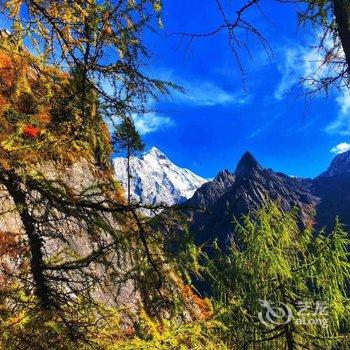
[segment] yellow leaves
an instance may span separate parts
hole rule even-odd
[[[111,142],[108,130],[100,119],[97,106],[92,103],[91,108],[91,126],[84,137],[80,139],[74,136],[78,125],[82,123],[79,108],[74,108],[79,101],[73,103],[73,109],[67,106],[65,99],[70,99],[74,82],[68,74],[59,70],[55,67],[46,66],[42,63],[42,59],[31,56],[29,52],[12,50],[11,44],[5,40],[0,43],[4,50],[0,49],[0,165],[6,169],[10,169],[17,164],[32,164],[48,160],[61,161],[65,164],[71,164],[82,157],[94,159],[97,148],[109,155],[111,151]],[[33,137],[25,137],[24,128],[30,125],[41,130]]]
[[[153,5],[153,9],[157,12],[161,12],[162,10],[162,2],[158,0],[157,0],[155,1],[154,1]]]
[[[53,320],[50,320],[46,322],[46,327],[50,328],[51,329],[56,333],[58,334],[62,332],[62,330],[58,323],[57,322]]]
[[[40,35],[44,36],[42,37],[47,37],[48,34],[49,36],[49,29],[42,23],[38,23],[38,29],[40,33]],[[40,50],[40,46],[38,49]]]
[[[136,1],[134,0],[128,0],[129,5],[131,8],[135,8],[136,6]]]
[[[10,161],[7,157],[2,157],[0,152],[0,165],[3,169],[7,170],[11,170],[12,166],[11,162]]]
[[[25,303],[30,301],[31,297],[28,296],[23,290],[19,290],[18,295],[18,297],[21,302],[25,302]]]
[[[26,312],[24,311],[22,311],[18,313],[14,313],[12,317],[8,318],[5,323],[5,329],[6,327],[10,329],[12,328],[10,327],[14,327],[19,329],[23,329],[29,321],[30,319]]]
[[[5,3],[7,8],[8,8],[11,17],[17,17],[19,14],[21,9],[22,3],[23,5],[23,0],[14,0],[10,1],[6,1]]]
[[[175,318],[169,319],[157,320],[151,319],[143,310],[140,315],[140,321],[138,322],[137,331],[134,337],[117,341],[112,345],[105,347],[109,350],[141,350],[145,349],[172,350],[206,349],[211,350],[222,350],[227,349],[225,345],[218,340],[210,331],[215,329],[219,329],[222,326],[217,322],[188,322],[186,323]]]
[[[18,304],[17,308],[11,313],[0,309],[0,323],[0,350],[3,345],[6,350],[15,350],[23,344],[23,339],[30,335],[34,349],[36,344],[43,345],[42,349],[90,349],[83,344],[89,343],[94,348],[109,350],[190,350],[194,349],[227,350],[227,348],[215,335],[224,326],[215,320],[184,322],[180,314],[168,319],[151,318],[143,309],[136,314],[127,308],[119,309],[101,304],[85,305],[85,298],[76,298],[74,302],[74,313],[70,313],[72,305],[63,306],[58,315],[55,311],[45,312],[39,309],[31,309],[26,307],[35,305],[33,297],[29,297],[19,286],[12,293]],[[65,321],[74,327],[74,321],[88,326],[84,332],[85,339],[84,343],[71,342]],[[59,344],[58,348],[53,344]],[[61,314],[65,315],[63,320]]]
[[[111,26],[107,23],[106,23],[105,27],[103,31],[103,32],[106,36],[110,36],[113,35],[113,30]]]
[[[162,0],[153,0],[153,7],[154,11],[158,14],[158,24],[159,28],[163,28],[163,24],[161,16],[162,8],[163,8],[162,4]]]
[[[57,18],[59,15],[60,14],[59,7],[58,3],[56,1],[52,1],[51,5],[52,6],[47,9],[48,14],[55,18]]]

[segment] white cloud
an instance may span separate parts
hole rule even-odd
[[[306,90],[310,90],[313,88],[312,81],[313,78],[321,78],[327,75],[329,71],[323,63],[323,57],[320,52],[316,49],[314,45],[307,46],[309,47],[296,46],[292,48],[289,48],[285,51],[282,63],[278,65],[278,69],[281,73],[281,79],[275,90],[274,97],[278,100],[283,100],[292,88],[303,81],[303,86]]]
[[[143,135],[158,131],[158,130],[173,126],[175,125],[175,123],[171,118],[164,116],[162,116],[152,112],[151,112],[144,115],[134,115],[133,117],[135,124],[136,129],[138,130],[141,135]]]
[[[330,150],[331,153],[340,154],[350,150],[350,144],[345,142],[344,142],[342,143],[341,143],[337,145]]]
[[[305,47],[297,46],[287,49],[284,54],[284,58],[283,63],[277,67],[281,73],[281,79],[275,91],[274,96],[277,100],[283,100],[288,92],[303,79],[303,86],[306,92],[311,92],[320,87],[323,79],[331,77],[338,77],[342,72],[342,65],[338,63],[344,60],[345,55],[341,48],[341,45],[335,45],[332,37],[327,37],[323,42],[323,49],[320,49],[315,41]],[[328,134],[350,135],[350,91],[346,88],[331,91],[336,95],[336,100],[338,107],[338,116],[324,129]],[[332,54],[328,59],[324,58],[330,55],[330,51]],[[339,49],[334,50],[334,47],[339,47]]]
[[[350,93],[348,89],[344,89],[341,93],[336,99],[338,106],[339,106],[339,110],[337,118],[326,127],[325,131],[331,134],[350,135]]]
[[[210,80],[200,79],[192,79],[178,75],[174,70],[164,69],[157,69],[157,77],[166,81],[170,81],[182,87],[187,92],[183,93],[175,91],[174,90],[170,97],[176,102],[199,106],[207,106],[207,107],[219,105],[235,105],[240,106],[248,104],[252,101],[253,96],[246,93],[241,89],[233,91],[225,88]]]
[[[134,121],[136,128],[141,135],[149,134],[168,127],[174,126],[175,122],[169,117],[159,115],[153,112],[150,112],[143,115],[133,114],[132,117]],[[105,121],[112,135],[115,131],[116,127],[121,123],[121,119],[116,118],[112,120],[107,118]]]
[[[342,46],[334,44],[334,40],[330,35],[323,39],[323,35],[319,32],[316,39],[312,39],[307,46],[297,46],[289,47],[283,51],[281,61],[283,62],[277,66],[281,74],[281,79],[275,91],[274,97],[278,100],[281,100],[285,98],[287,93],[296,85],[302,81],[305,89],[309,91],[317,89],[318,85],[317,81],[322,81],[323,78],[328,77],[336,77],[341,73],[342,67],[337,62],[344,60],[344,52],[340,49],[335,50],[331,48]],[[322,37],[323,49],[319,48],[319,43]],[[330,56],[329,52],[332,52],[333,56]]]
[[[201,106],[229,105],[244,105],[249,104],[252,100],[252,96],[247,94],[242,91],[229,92],[212,82],[208,81],[196,81],[194,82],[184,81],[180,84],[185,88],[186,92],[185,94],[177,94],[177,99],[185,103]]]
[[[278,69],[282,74],[281,79],[274,93],[274,97],[278,100],[282,100],[293,86],[297,84],[300,79],[301,73],[300,66],[300,62],[298,63],[299,58],[300,60],[300,53],[298,52],[301,48],[295,49],[286,49],[284,60],[282,64],[278,65]]]

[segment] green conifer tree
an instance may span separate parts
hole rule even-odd
[[[127,189],[128,193],[127,196],[128,200],[128,204],[130,205],[131,199],[131,191],[130,184],[131,180],[130,167],[130,160],[131,156],[138,152],[142,152],[145,147],[140,135],[136,129],[134,122],[131,117],[125,117],[116,129],[114,137],[114,143],[118,145],[121,149],[126,151],[127,163]]]
[[[345,349],[348,343],[349,319],[348,289],[350,274],[350,266],[348,257],[349,237],[338,220],[330,236],[321,232],[316,238],[311,227],[301,231],[298,225],[296,211],[285,213],[274,203],[244,217],[242,225],[237,222],[237,234],[228,254],[221,253],[210,267],[214,282],[214,288],[219,306],[223,307],[222,320],[227,326],[227,336],[230,343],[235,344],[240,349]]]

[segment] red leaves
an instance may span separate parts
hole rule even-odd
[[[20,238],[19,234],[14,233],[10,232],[6,232],[0,231],[0,259],[4,256],[15,258],[18,258],[23,251],[23,247],[21,247],[21,246],[19,238]]]
[[[29,124],[25,126],[23,130],[23,135],[30,138],[35,138],[39,135],[40,131],[40,128],[30,124]]]

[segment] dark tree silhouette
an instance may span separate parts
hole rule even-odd
[[[127,192],[128,206],[131,202],[131,187],[130,161],[132,156],[139,152],[143,151],[145,146],[141,139],[140,135],[136,129],[135,125],[131,117],[125,117],[122,121],[117,127],[114,136],[113,140],[115,145],[119,146],[121,149],[126,151],[127,163]]]

